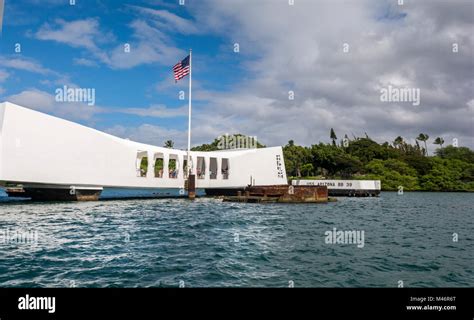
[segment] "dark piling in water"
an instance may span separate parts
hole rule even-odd
[[[196,176],[194,174],[190,174],[188,178],[188,185],[187,183],[188,191],[188,197],[190,200],[194,200],[196,197],[196,184],[195,180]]]

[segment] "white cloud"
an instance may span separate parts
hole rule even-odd
[[[2,83],[10,76],[9,73],[4,70],[0,69],[0,83]],[[4,89],[6,88],[0,87],[0,95],[4,94],[6,90]]]
[[[163,105],[153,105],[147,108],[122,108],[94,106],[89,106],[87,102],[83,103],[79,102],[56,102],[55,95],[38,89],[29,89],[17,94],[9,96],[6,100],[25,107],[44,112],[53,114],[60,117],[80,120],[89,119],[94,115],[100,113],[119,113],[135,115],[143,117],[168,118],[183,116],[187,116],[187,106],[176,108],[169,108]]]
[[[83,48],[87,50],[104,63],[108,63],[108,57],[106,53],[100,49],[98,45],[102,43],[106,43],[115,40],[115,36],[110,32],[106,32],[100,29],[99,19],[94,18],[82,19],[84,20],[66,21],[58,18],[53,25],[46,23],[42,25],[38,32],[35,33],[35,37],[40,40],[45,40],[54,41],[59,43],[63,43],[75,48]]]
[[[36,89],[28,89],[30,90],[25,90],[17,94],[7,97],[6,101],[8,101],[31,109],[50,114],[63,118],[71,120],[90,120],[95,114],[103,112],[102,108],[94,106],[90,106],[86,103],[72,102],[58,102],[55,100],[55,96],[47,92]]]
[[[11,56],[7,58],[3,57],[0,57],[0,66],[2,67],[14,69],[36,73],[44,75],[53,74],[57,75],[57,73],[49,69],[44,67],[39,63],[31,59],[21,58],[16,58]]]
[[[4,70],[0,69],[0,83],[5,81],[9,76],[9,73]]]
[[[74,64],[77,65],[91,67],[97,67],[98,65],[98,63],[92,60],[84,58],[74,58],[73,61]]]
[[[116,111],[121,112],[127,114],[131,114],[145,117],[168,118],[183,116],[187,116],[188,112],[188,107],[184,106],[177,108],[169,108],[163,105],[153,105],[148,108],[132,108],[120,109]]]
[[[169,129],[158,126],[148,124],[144,124],[136,127],[127,127],[118,125],[107,129],[106,128],[105,132],[110,134],[116,136],[138,142],[145,143],[157,146],[163,146],[165,141],[169,140],[173,140],[176,148],[182,148],[187,140],[186,133],[178,130],[173,129]]]
[[[110,35],[103,34],[99,29],[99,20],[92,18],[81,20],[77,20],[68,22],[58,18],[53,26],[46,22],[35,35],[36,38],[40,40],[50,40],[67,44],[73,47],[82,47],[94,51],[99,51],[96,43],[99,39],[106,40]]]
[[[474,11],[474,3],[463,0],[452,1],[448,4],[438,1],[407,2],[403,7],[393,3],[367,0],[350,2],[298,0],[293,7],[286,2],[231,0],[227,1],[205,0],[197,4],[187,6],[199,25],[220,35],[230,44],[236,42],[240,44],[239,60],[244,61],[242,65],[247,71],[246,82],[238,83],[231,92],[207,93],[210,102],[205,110],[195,111],[201,125],[211,125],[224,131],[231,127],[234,131],[257,135],[262,141],[272,145],[285,143],[291,137],[300,143],[309,144],[329,139],[329,131],[332,126],[340,136],[356,134],[363,136],[365,132],[377,140],[392,139],[399,135],[416,136],[422,131],[434,136],[458,137],[472,146],[473,125],[472,116],[464,105],[473,98],[474,45],[473,22],[466,13]],[[390,84],[421,88],[421,105],[385,103],[380,102],[380,87]],[[458,42],[461,49],[458,54],[452,52],[452,42]],[[288,100],[289,90],[295,91],[295,100]],[[349,44],[349,53],[343,53],[343,43]],[[233,54],[229,45],[225,54]]]
[[[474,99],[473,99],[467,102],[468,109],[469,107],[469,111],[473,113],[473,117],[474,115]]]
[[[101,30],[98,19],[88,19],[68,22],[58,19],[54,25],[45,24],[36,34],[40,39],[54,41],[85,50],[102,63],[114,69],[126,69],[150,63],[170,65],[185,52],[176,48],[169,33],[179,32],[187,35],[208,32],[223,39],[222,55],[233,55],[232,44],[238,41],[241,50],[237,59],[246,71],[245,80],[236,84],[230,92],[195,91],[196,98],[209,101],[206,108],[194,109],[195,143],[207,142],[221,134],[238,132],[255,135],[264,143],[271,145],[284,144],[289,138],[305,145],[328,139],[329,131],[332,126],[341,138],[346,132],[349,136],[367,134],[378,140],[392,139],[397,136],[414,137],[423,131],[433,136],[455,137],[473,145],[472,104],[465,101],[473,101],[474,42],[472,14],[474,5],[468,0],[405,2],[405,6],[397,6],[395,2],[368,0],[354,1],[298,0],[290,7],[286,1],[203,0],[187,3],[186,8],[193,18],[186,20],[167,11],[132,7],[143,16],[131,22],[130,53],[124,52],[123,44],[118,44],[114,38],[109,42],[100,35],[108,33]],[[421,105],[382,103],[380,99],[380,87],[389,84],[421,88]],[[149,126],[130,128],[121,127],[123,133],[139,138],[140,132],[149,143],[154,135],[183,134]],[[145,116],[171,116],[171,110],[154,106],[148,108],[131,108],[124,112]],[[459,43],[459,53],[452,53],[453,42]],[[75,63],[87,65],[90,59],[76,59]],[[295,100],[288,100],[289,90],[295,91]],[[345,42],[350,46],[348,54],[342,51]],[[46,71],[40,68],[26,68],[40,73]]]
[[[147,22],[140,20],[135,20],[129,25],[133,31],[133,41],[130,42],[130,52],[125,52],[123,44],[117,46],[112,52],[108,60],[108,64],[111,68],[124,69],[132,68],[139,65],[157,63],[164,65],[170,65],[176,62],[177,57],[184,56],[184,51],[176,48],[172,43],[168,36],[158,29],[149,25]]]
[[[156,27],[161,30],[165,30],[173,32],[178,32],[182,34],[188,35],[193,34],[198,34],[202,32],[202,30],[199,30],[194,22],[190,21],[172,13],[167,10],[157,10],[149,8],[137,6],[130,6],[142,15],[150,17],[152,21]]]
[[[65,44],[72,47],[84,49],[99,61],[113,69],[128,69],[139,65],[146,64],[157,63],[165,65],[176,62],[177,57],[183,55],[184,51],[177,49],[168,35],[161,31],[165,23],[172,23],[178,21],[178,17],[171,14],[166,14],[164,12],[159,13],[165,17],[159,26],[153,26],[144,19],[137,19],[133,21],[129,25],[132,31],[131,42],[117,44],[116,38],[111,32],[107,32],[101,29],[99,20],[95,18],[90,18],[81,20],[67,21],[59,19],[53,24],[45,23],[34,35],[38,40],[53,41]],[[90,59],[76,58],[73,63],[85,66],[94,66],[95,62]],[[125,51],[125,45],[129,45],[130,51]],[[184,26],[186,20],[182,19],[180,23]],[[151,21],[157,23],[157,20]]]

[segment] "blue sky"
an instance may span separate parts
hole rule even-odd
[[[171,138],[180,148],[185,146],[187,123],[187,100],[178,100],[180,90],[187,92],[187,78],[175,85],[171,68],[186,55],[189,48],[193,48],[193,144],[205,143],[222,134],[239,132],[256,136],[266,145],[283,145],[290,139],[305,145],[329,140],[329,131],[332,126],[340,137],[366,134],[379,141],[391,141],[400,134],[410,141],[421,132],[444,137],[446,141],[456,138],[461,144],[472,146],[474,101],[472,72],[473,68],[472,3],[468,1],[407,1],[400,7],[395,0],[327,1],[296,0],[293,7],[285,0],[199,0],[186,0],[184,6],[178,5],[178,0],[115,1],[109,0],[77,0],[74,6],[67,0],[5,0],[3,31],[0,41],[0,100],[7,100],[130,139],[159,145]],[[389,85],[421,89],[422,103],[417,109],[410,103],[380,103],[380,88]],[[62,103],[54,100],[55,90],[65,85],[83,88],[95,88],[96,106],[79,103]],[[450,49],[456,42],[462,49],[454,55]],[[21,53],[15,52],[15,44],[21,44]],[[239,43],[240,52],[234,52],[234,43]],[[123,46],[128,43],[131,51],[126,53]],[[290,91],[294,92],[295,99],[288,99]],[[350,52],[341,51],[347,43]]]
[[[105,63],[84,46],[68,44],[64,41],[41,39],[37,32],[41,30],[52,31],[72,21],[82,21],[84,26],[97,25],[98,34],[90,32],[91,39],[98,42],[101,51],[111,51],[130,43],[131,52],[122,55],[140,54],[137,50],[138,43],[131,24],[144,18],[138,7],[149,8],[147,1],[133,1],[133,6],[121,1],[79,1],[73,6],[66,1],[46,1],[45,5],[36,1],[6,1],[5,8],[5,26],[1,41],[1,51],[3,59],[16,59],[29,62],[40,67],[46,71],[35,72],[19,69],[14,70],[3,87],[2,95],[6,96],[30,89],[35,89],[54,94],[54,90],[62,83],[83,88],[96,88],[96,105],[112,109],[129,108],[147,108],[152,105],[160,105],[176,110],[187,103],[178,99],[179,90],[185,90],[187,98],[187,78],[175,85],[171,69],[174,64],[186,56],[188,48],[194,48],[194,80],[196,84],[214,90],[224,90],[240,77],[242,73],[239,67],[241,54],[226,58],[221,51],[223,46],[231,46],[226,39],[210,34],[196,34],[185,36],[173,30],[173,26],[166,30],[169,45],[175,47],[176,54],[162,60],[151,57],[145,57],[130,67],[118,62]],[[186,130],[187,115],[170,118],[157,118],[117,112],[108,112],[95,115],[93,119],[79,119],[86,125],[93,123],[95,127],[103,130],[117,124],[132,125],[147,123],[173,129]],[[176,1],[167,1],[160,5],[152,7],[157,10],[162,10],[187,19],[192,19],[188,14],[185,6],[176,5]],[[197,110],[202,106],[202,101],[194,98],[194,105]],[[16,43],[21,44],[21,53],[14,53]],[[213,62],[215,56],[220,56],[219,61]],[[86,61],[91,64],[82,64],[77,60]],[[159,89],[158,85],[164,85],[165,89]],[[148,42],[153,42],[154,38],[149,38]],[[74,41],[73,34],[70,41]]]

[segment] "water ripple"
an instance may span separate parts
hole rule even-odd
[[[199,199],[193,202],[181,199],[130,200],[83,203],[29,203],[0,199],[0,237],[7,231],[35,231],[39,240],[33,244],[18,243],[12,240],[0,242],[0,287],[129,287],[226,286],[285,287],[291,284],[304,287],[370,287],[374,286],[395,287],[401,279],[406,286],[426,287],[433,286],[474,286],[474,239],[471,234],[474,226],[473,194],[406,193],[402,196],[392,193],[383,193],[380,198],[340,198],[340,202],[323,205],[269,205],[226,203],[216,199]],[[359,248],[354,244],[326,244],[325,231],[340,230],[359,230],[365,232],[364,247]],[[453,242],[453,233],[458,234],[459,241]]]

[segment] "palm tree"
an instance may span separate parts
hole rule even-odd
[[[394,140],[393,145],[396,147],[401,147],[399,146],[403,145],[404,141],[403,137],[399,136]]]
[[[336,143],[337,137],[333,128],[331,128],[330,134],[330,138],[332,141],[333,146],[336,146]]]
[[[443,146],[444,142],[445,142],[443,138],[439,137],[437,137],[433,143],[433,144],[440,145],[441,148],[443,148]]]
[[[420,133],[418,137],[417,136],[416,140],[423,141],[425,145],[425,155],[429,154],[428,153],[427,145],[426,142],[429,138],[429,135],[421,133]]]
[[[170,148],[171,150],[174,146],[174,142],[172,140],[169,140],[165,141],[165,143],[164,147],[166,148]]]

